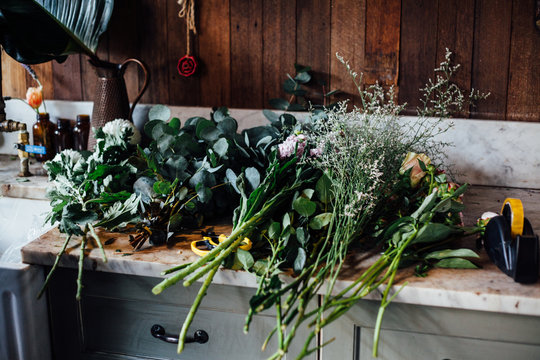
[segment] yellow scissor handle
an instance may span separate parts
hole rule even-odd
[[[524,212],[523,205],[520,199],[508,198],[504,200],[501,212],[504,216],[504,210],[506,205],[508,205],[510,209],[509,220],[510,218],[511,233],[511,237],[514,238],[518,235],[522,235],[524,226]]]
[[[243,250],[249,251],[252,247],[252,243],[249,238],[245,237],[244,237],[239,248]],[[220,243],[225,241],[227,238],[228,237],[224,234],[221,234],[218,239],[218,240]]]
[[[197,241],[192,241],[191,244],[191,250],[197,255],[201,257],[203,257],[211,250],[206,250],[200,249],[197,247],[198,243],[203,243],[203,241],[199,240]]]

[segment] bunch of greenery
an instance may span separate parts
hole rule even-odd
[[[247,191],[251,192],[259,186],[261,177],[268,165],[270,149],[279,141],[280,137],[290,132],[296,121],[291,115],[275,115],[270,125],[250,128],[238,133],[238,125],[235,119],[230,116],[226,108],[215,109],[209,119],[194,117],[187,119],[181,128],[179,118],[174,118],[169,121],[171,111],[163,105],[153,107],[149,114],[150,121],[145,125],[144,131],[152,141],[146,149],[138,149],[140,176],[134,186],[135,193],[142,195],[143,209],[143,219],[138,225],[139,233],[133,240],[133,246],[140,247],[148,237],[152,244],[161,244],[171,238],[172,234],[184,228],[198,228],[205,222],[211,221],[217,217],[229,216],[238,202],[236,178],[243,170]]]
[[[296,75],[293,78],[289,73],[283,84],[283,89],[285,93],[289,95],[289,99],[275,98],[269,99],[269,105],[278,110],[293,111],[305,111],[317,109],[331,108],[336,103],[330,103],[331,97],[341,92],[337,90],[328,91],[326,82],[321,79],[316,79],[312,76],[311,67],[295,64]],[[322,99],[322,103],[318,103],[315,99]],[[319,90],[312,90],[321,88]]]
[[[57,266],[72,236],[82,236],[80,249],[79,270],[77,282],[77,299],[80,299],[82,284],[82,267],[87,242],[93,238],[102,251],[104,261],[107,261],[101,242],[95,231],[95,226],[111,230],[122,227],[128,223],[138,219],[137,207],[139,203],[139,197],[131,192],[137,170],[130,162],[130,157],[135,154],[136,144],[140,139],[140,135],[134,126],[127,120],[114,120],[95,132],[97,142],[93,153],[87,151],[79,152],[72,150],[65,150],[56,155],[54,159],[44,164],[52,184],[47,193],[52,209],[46,220],[52,224],[59,222],[59,232],[66,234],[66,239],[46,280],[38,296],[41,296]]]
[[[157,294],[183,278],[185,287],[208,274],[182,328],[178,351],[182,351],[184,337],[198,307],[219,266],[228,264],[227,258],[236,257],[246,270],[254,272],[260,282],[257,292],[250,302],[250,310],[246,322],[246,331],[254,314],[271,307],[275,307],[277,323],[265,343],[275,334],[278,339],[278,348],[272,359],[282,358],[287,352],[300,326],[307,323],[310,333],[298,358],[302,358],[317,350],[310,344],[323,327],[341,316],[360,299],[386,282],[375,332],[376,345],[384,310],[392,298],[387,297],[399,267],[410,260],[421,261],[421,270],[433,265],[444,267],[471,267],[475,265],[462,257],[475,257],[474,253],[467,250],[445,250],[450,236],[463,234],[459,214],[463,207],[458,198],[467,187],[456,188],[425,156],[406,156],[412,151],[436,153],[442,146],[432,140],[440,131],[440,123],[426,118],[427,114],[446,118],[448,105],[463,107],[463,99],[445,77],[439,77],[433,88],[444,90],[433,102],[427,100],[419,122],[412,124],[400,123],[399,114],[403,107],[395,104],[393,88],[386,92],[377,84],[365,90],[355,74],[345,62],[358,88],[363,105],[349,112],[345,104],[326,110],[324,116],[319,113],[274,149],[264,181],[249,194],[243,190],[240,205],[235,211],[233,231],[229,237],[205,256],[166,279],[152,290]],[[335,295],[334,286],[351,249],[360,243],[366,248],[382,247],[383,255],[346,289]],[[251,237],[256,250],[249,253],[238,248],[245,236]],[[321,291],[323,296],[321,305],[312,311],[307,306]],[[285,285],[278,275],[292,271],[294,278]],[[438,70],[445,73],[451,70],[449,61],[444,61]],[[236,179],[237,188],[244,189],[245,174]],[[432,96],[433,92],[425,94],[426,99]]]

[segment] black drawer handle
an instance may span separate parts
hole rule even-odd
[[[166,342],[171,343],[177,344],[179,340],[177,336],[173,336],[165,333],[165,329],[163,326],[156,324],[152,326],[151,331],[152,336]],[[202,330],[196,330],[193,336],[187,336],[184,343],[196,343],[203,344],[209,341],[209,337],[206,331]]]

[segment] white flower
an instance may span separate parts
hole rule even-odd
[[[82,157],[80,153],[77,151],[70,149],[66,149],[61,152],[55,155],[53,159],[54,162],[58,162],[62,163],[69,164],[69,167],[72,168],[77,164]]]
[[[133,123],[127,120],[121,119],[116,119],[107,123],[103,126],[102,131],[107,135],[121,139],[128,129],[131,129],[132,133],[130,140],[130,144],[138,144],[141,139],[140,133]]]

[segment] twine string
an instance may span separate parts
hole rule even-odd
[[[195,35],[197,33],[195,23],[195,0],[178,0],[178,4],[180,5],[180,10],[178,14],[180,18],[186,18],[186,51],[187,55],[190,55],[190,50],[191,46],[190,41],[190,35],[192,31]]]

